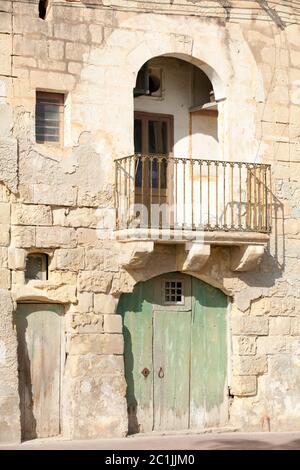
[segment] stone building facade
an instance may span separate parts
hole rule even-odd
[[[228,297],[227,320],[227,373],[226,377],[227,413],[221,424],[245,431],[277,431],[298,430],[300,425],[300,33],[298,2],[234,1],[196,1],[50,0],[46,2],[0,0],[0,13],[0,373],[0,441],[18,441],[23,434],[20,376],[20,336],[18,332],[18,308],[59,308],[61,312],[59,433],[68,438],[90,438],[127,435],[128,425],[124,363],[124,337],[118,304],[122,294],[131,293],[137,284],[170,273],[184,273],[222,291]],[[122,183],[114,161],[134,154],[134,112],[174,116],[172,154],[176,157],[271,165],[272,179],[259,180],[254,203],[256,209],[268,210],[265,229],[257,224],[248,230],[239,225],[238,229],[182,230],[178,239],[160,238],[160,227],[155,235],[128,228],[128,220],[118,236],[116,191]],[[60,142],[37,141],[37,100],[41,93],[62,95]],[[195,69],[201,70],[203,83],[210,83],[214,106],[207,114],[201,101],[193,119],[192,84]],[[152,95],[133,96],[138,73],[145,63],[157,71],[160,81]],[[45,278],[28,279],[28,260],[32,254],[44,254],[47,262]],[[245,190],[238,176],[232,181],[238,194]],[[131,176],[128,162],[127,168],[118,166]],[[243,216],[241,205],[236,210]],[[199,209],[192,196],[192,205]]]

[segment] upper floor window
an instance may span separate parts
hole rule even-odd
[[[48,3],[48,0],[39,0],[39,18],[43,19],[44,20],[46,16]]]
[[[36,142],[41,143],[49,142],[58,144],[63,142],[64,118],[64,94],[47,92],[37,91],[36,94],[36,113],[35,120]]]

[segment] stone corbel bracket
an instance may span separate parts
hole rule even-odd
[[[182,272],[187,271],[200,271],[203,266],[205,265],[209,258],[211,252],[210,245],[206,245],[202,243],[187,243],[184,245],[178,247],[177,256],[177,266]]]
[[[245,246],[239,246],[231,248],[231,267],[232,271],[236,271],[240,272],[251,271],[257,267],[261,260],[264,254],[265,245],[249,245]]]
[[[122,244],[121,249],[121,255],[120,264],[123,268],[136,269],[143,268],[146,264],[150,255],[154,252],[154,242],[150,241],[136,241]]]

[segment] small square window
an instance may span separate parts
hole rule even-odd
[[[35,120],[36,142],[39,143],[51,143],[58,144],[63,142],[64,116],[64,94],[36,91],[36,109]]]
[[[183,298],[183,285],[182,281],[165,281],[164,288],[164,300],[165,304],[183,304],[184,299]]]
[[[48,280],[48,258],[47,254],[39,253],[35,253],[33,254],[28,254],[26,261],[26,266],[25,277],[26,281],[31,280]]]

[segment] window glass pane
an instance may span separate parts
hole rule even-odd
[[[134,147],[135,153],[142,153],[142,121],[139,119],[135,119],[134,122]]]
[[[168,155],[168,147],[167,124],[165,121],[159,121],[149,120],[148,131],[148,149],[150,154]],[[159,171],[160,173],[160,188],[166,188],[166,174],[167,164],[166,160],[162,160],[154,159],[153,163],[152,172],[152,188],[158,188],[159,184]]]
[[[166,155],[168,153],[167,138],[167,123],[164,121],[159,121],[149,120],[148,131],[148,150],[150,154],[162,154]]]

